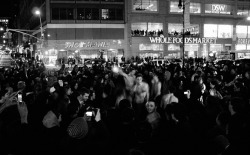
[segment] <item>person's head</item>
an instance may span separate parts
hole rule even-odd
[[[141,84],[143,79],[142,74],[137,74],[136,79],[137,84]]]
[[[153,76],[153,82],[158,82],[159,80],[158,76],[155,74]]]
[[[18,90],[22,90],[25,89],[26,85],[24,81],[19,81],[17,85]]]
[[[212,89],[216,87],[216,81],[214,80],[213,79],[210,83],[210,88]]]
[[[78,83],[76,82],[73,87],[74,87],[75,90],[79,89],[78,88]]]
[[[82,88],[79,92],[78,90],[78,94],[77,97],[80,102],[85,102],[89,99],[90,91],[86,88]]]
[[[73,92],[71,88],[72,87],[66,86],[65,87],[65,92],[67,96],[68,94],[68,96],[72,94]]]
[[[150,101],[145,104],[147,105],[145,105],[148,113],[152,113],[155,112],[157,107],[156,106],[155,102],[151,101]]]
[[[233,97],[229,103],[229,105],[228,109],[229,107],[229,113],[230,111],[231,115],[234,115],[236,113],[242,113],[244,111],[245,107],[245,103],[243,99],[241,98],[235,97],[234,99]]]
[[[164,79],[169,80],[170,80],[171,76],[171,73],[169,71],[165,71],[164,75]]]
[[[219,113],[216,119],[216,123],[218,126],[225,127],[228,123],[230,118],[230,114],[227,112],[223,112]]]
[[[198,82],[199,84],[203,84],[203,78],[201,77],[199,77]]]
[[[245,78],[250,79],[250,71],[246,71],[245,74]]]

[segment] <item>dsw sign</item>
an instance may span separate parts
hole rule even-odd
[[[212,11],[217,12],[222,12],[226,11],[226,5],[221,5],[213,4],[212,7]]]

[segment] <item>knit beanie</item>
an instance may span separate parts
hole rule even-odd
[[[88,125],[86,121],[83,117],[77,117],[79,118],[75,118],[70,124],[67,129],[67,132],[68,134],[71,138],[80,139],[84,138],[87,134],[88,132]]]

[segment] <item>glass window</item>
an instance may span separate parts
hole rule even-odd
[[[250,38],[250,26],[248,26],[248,38]]]
[[[244,5],[238,5],[237,15],[240,16],[249,16],[250,14],[250,8],[249,10],[250,6]]]
[[[233,26],[231,25],[218,25],[218,38],[232,38],[233,28]]]
[[[163,24],[161,23],[132,23],[131,28],[132,37],[133,36],[161,36],[159,35],[163,34]]]
[[[73,8],[52,8],[52,19],[55,20],[72,20],[74,19]]]
[[[250,50],[250,45],[248,43],[247,46],[247,50]],[[248,52],[248,54],[249,54],[249,53]]]
[[[210,37],[217,38],[217,29],[219,27],[215,24],[204,24],[204,37]]]
[[[141,51],[145,51],[149,50],[154,51],[164,51],[164,47],[163,44],[139,44],[139,50]]]
[[[163,34],[163,24],[161,23],[148,23],[148,36],[161,36],[159,35]]]
[[[85,8],[85,20],[91,20],[92,18],[91,8]]]
[[[84,20],[85,18],[85,11],[84,13],[85,9],[83,8],[78,8],[77,11],[77,19],[80,20]]]
[[[247,31],[247,26],[242,26],[238,25],[237,27],[236,25],[236,34],[238,38],[247,38],[247,34],[248,30]]]
[[[239,44],[235,46],[236,50],[246,50],[247,46],[246,48],[246,44]]]
[[[201,13],[201,4],[199,3],[190,3],[190,13],[198,14]]]
[[[170,12],[176,13],[180,13],[184,11],[178,7],[179,2],[173,1],[171,1],[170,4]],[[190,13],[195,13],[193,14],[201,13],[201,4],[199,3],[190,3]]]
[[[168,51],[179,51],[180,49],[180,45],[176,44],[168,44]]]
[[[59,8],[52,8],[52,20],[59,20],[60,18],[59,19],[60,15],[59,17],[60,11],[59,13]]]
[[[133,4],[132,2],[133,9],[132,7],[133,11],[144,12],[157,12],[158,10],[158,0],[132,0]]]
[[[118,9],[112,8],[114,9],[102,9],[102,20],[123,20],[123,9]]]
[[[186,28],[185,33],[185,35],[189,35],[193,37],[198,37],[199,35],[199,25],[197,24],[191,24],[189,28]]]
[[[169,23],[168,26],[168,35],[171,36],[177,36],[182,34],[183,25],[181,24],[177,24]]]
[[[60,19],[64,19],[67,20],[67,9],[65,8],[61,8],[60,11]]]
[[[223,51],[223,45],[219,44],[210,44],[210,51]]]
[[[170,4],[170,12],[179,13],[183,12],[183,10],[178,7],[179,2],[175,2],[171,1]]]

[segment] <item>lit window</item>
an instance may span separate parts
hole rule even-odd
[[[201,4],[199,3],[190,3],[190,13],[197,14],[201,13]],[[173,13],[180,13],[184,11],[178,7],[179,2],[178,2],[171,1],[170,4],[170,12]]]
[[[218,25],[218,38],[232,38],[233,28],[233,26],[231,25]]]
[[[247,36],[247,26],[242,26],[238,25],[237,27],[236,25],[236,33],[238,38],[246,38]]]
[[[169,44],[168,47],[168,51],[179,51],[180,49],[180,45],[176,44]]]
[[[247,49],[246,44],[239,44],[238,45],[237,44],[235,48],[237,49],[235,50],[246,50]]]
[[[133,11],[144,12],[157,12],[158,10],[158,0],[135,0],[131,1],[133,2],[133,9],[132,7]]]
[[[139,44],[139,50],[142,51],[164,51],[164,48],[163,44]]]
[[[215,24],[204,24],[204,37],[208,37],[217,38],[217,30],[218,26]]]
[[[131,28],[132,37],[133,36],[159,36],[163,34],[163,24],[161,23],[132,23]]]

